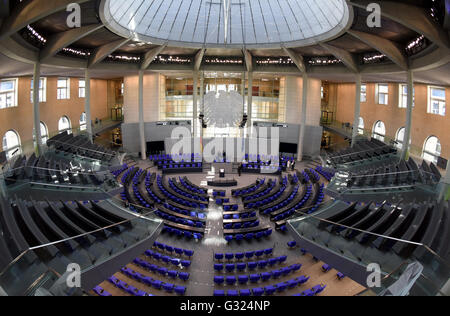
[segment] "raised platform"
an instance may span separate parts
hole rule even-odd
[[[216,180],[208,181],[208,186],[215,187],[233,187],[237,186],[238,182],[234,179],[229,179],[227,180]]]

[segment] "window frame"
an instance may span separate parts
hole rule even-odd
[[[406,92],[405,94],[404,89],[405,87],[407,91],[408,89],[408,85],[406,84],[399,84],[399,108],[407,109],[407,100],[409,91]],[[415,85],[413,88],[413,109],[415,106]],[[402,102],[404,101],[404,98],[406,98],[406,102]]]
[[[366,103],[367,101],[367,84],[363,84],[361,85],[361,89],[360,102],[362,103]],[[364,86],[364,90],[363,88]]]
[[[372,137],[381,141],[384,142],[386,137],[386,125],[383,121],[379,120],[378,120],[374,123],[372,131]],[[383,123],[383,124],[385,131],[384,135],[377,132],[376,133],[376,128],[378,124],[379,123]]]
[[[70,98],[70,78],[66,77],[59,77],[57,80],[57,100],[69,100]],[[66,82],[66,86],[64,87],[60,87],[59,84],[61,80],[65,80]],[[65,95],[63,95],[63,91],[65,91]]]
[[[389,105],[389,84],[377,84],[377,86],[376,103],[380,105]],[[387,92],[380,92],[381,89],[379,88],[382,86],[386,86],[387,88]],[[381,95],[384,95],[385,97],[383,102],[386,102],[384,103],[380,102],[380,99]]]
[[[47,98],[47,78],[45,77],[40,77],[39,97],[39,103],[43,103],[47,102],[46,96]],[[34,85],[33,78],[31,78],[30,99],[32,104],[34,102],[33,97]],[[41,81],[42,83],[42,88],[41,85]]]
[[[424,143],[422,153],[422,158],[427,161],[431,161],[427,159],[426,156],[427,155],[431,156],[435,158],[432,162],[436,164],[438,160],[439,156],[440,158],[442,154],[442,145],[438,137],[434,135],[430,135],[432,136],[427,137]],[[437,140],[437,144],[439,144],[441,148],[439,155],[435,155],[438,153],[436,152],[432,153],[426,150],[427,144],[432,138],[436,138]]]
[[[86,96],[86,83],[85,79],[79,79],[78,82],[78,97],[81,98],[85,98]],[[81,84],[83,81],[83,86],[81,86]]]
[[[9,129],[11,130],[7,130],[3,136],[2,141],[2,149],[5,153],[8,161],[17,156],[18,155],[22,154],[22,148],[21,139],[19,134],[16,130],[12,129]],[[5,148],[4,143],[6,135],[10,132],[14,133],[17,137],[18,141],[18,144],[13,147],[9,148]],[[19,149],[15,155],[11,155],[10,157],[10,153],[17,150],[18,149]]]
[[[15,84],[12,90],[0,91],[0,95],[5,95],[5,102],[4,107],[1,103],[0,105],[0,109],[4,109],[18,107],[18,78],[3,78],[5,79],[0,79],[0,84],[3,82],[7,82],[11,81]],[[11,97],[12,101],[11,105],[8,105],[7,101],[8,97],[12,92],[13,96]]]
[[[428,86],[428,113],[429,114],[437,115],[442,116],[446,116],[446,89],[445,87],[433,86]],[[433,100],[437,100],[439,103],[443,102],[443,113],[441,113],[441,107],[439,104],[439,113],[435,113],[433,110]],[[443,90],[444,92],[444,96],[442,99],[440,98],[433,97],[432,90],[435,90],[433,89],[439,90]]]
[[[68,131],[69,134],[73,133],[72,132],[72,124],[70,119],[67,115],[63,115],[63,117],[62,115],[58,121],[58,134],[60,134],[64,132]],[[66,118],[68,121],[69,127],[65,129],[60,129],[60,121],[64,118]]]

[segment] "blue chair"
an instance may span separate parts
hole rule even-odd
[[[227,285],[235,285],[237,281],[236,277],[234,276],[228,276],[227,278],[226,276],[226,281]]]
[[[215,290],[213,295],[216,297],[224,297],[225,295],[225,291],[223,290]]]
[[[165,283],[164,285],[163,283],[163,288],[166,292],[171,293],[173,292],[175,285],[170,283]]]
[[[267,260],[263,260],[258,262],[258,267],[261,269],[263,269],[267,267],[268,266],[268,262]]]
[[[219,261],[223,260],[224,256],[224,254],[220,253],[216,253],[215,255],[215,259]]]
[[[224,265],[222,264],[215,264],[214,266],[214,270],[220,272],[224,270]]]
[[[265,290],[266,295],[272,295],[276,292],[276,288],[273,286],[267,286],[266,285]]]
[[[270,280],[274,274],[269,272],[264,272],[266,273],[262,273],[261,276],[261,280],[264,282]]]
[[[269,249],[264,250],[264,254],[267,256],[269,256],[273,254],[273,248],[269,248]]]
[[[287,288],[287,284],[283,282],[282,283],[278,283],[276,286],[277,290],[277,292],[282,292],[286,290]]]
[[[331,269],[331,268],[328,264],[324,264],[322,267],[323,272],[325,272],[325,273],[330,271]]]
[[[230,261],[234,259],[234,254],[232,253],[226,253],[225,256],[225,260],[226,258],[229,262]]]
[[[249,279],[250,278],[246,275],[241,275],[243,276],[239,276],[238,279],[239,284],[243,285],[248,283]]]
[[[239,296],[239,294],[237,290],[230,290],[227,292],[227,296],[230,297],[235,297]]]
[[[236,267],[238,271],[242,271],[246,270],[247,266],[245,263],[238,263],[236,266]]]
[[[255,253],[256,252],[246,252],[245,255],[246,258],[249,259],[253,258],[253,257]]]
[[[170,270],[169,272],[168,270],[168,275],[169,277],[174,279],[177,278],[178,274],[178,272],[176,271]]]
[[[259,282],[260,278],[261,280],[261,275],[259,274],[253,274],[251,275],[250,276],[250,282],[255,283]]]
[[[240,234],[237,234],[236,237],[237,242],[238,241],[242,241],[244,239],[244,235]]]
[[[190,250],[184,250],[184,254],[188,257],[190,258],[193,257],[194,253],[194,251]]]
[[[190,274],[189,273],[181,272],[178,275],[179,279],[183,280],[184,281],[188,281],[190,277]]]
[[[242,260],[244,258],[245,254],[243,253],[237,253],[236,252],[235,257],[237,260]]]
[[[257,268],[258,267],[258,263],[256,262],[249,262],[247,265],[247,266],[249,270],[253,270]]]
[[[191,263],[192,262],[187,260],[183,260],[182,259],[181,264],[184,268],[186,268],[190,267]]]
[[[224,284],[225,280],[226,279],[222,276],[215,276],[214,279],[214,283],[220,285]]]
[[[264,255],[264,251],[262,250],[258,251],[256,251],[255,254],[256,257],[259,258],[263,256]]]
[[[174,288],[174,292],[179,295],[185,295],[186,291],[186,287],[182,286],[175,286]]]
[[[228,272],[230,273],[234,271],[236,267],[234,264],[227,264],[225,268],[227,272]]]
[[[225,239],[227,242],[230,242],[235,238],[231,235],[227,235],[226,234]]]
[[[252,292],[254,296],[262,296],[264,293],[265,292],[263,288],[256,288],[252,289]]]
[[[239,291],[240,295],[240,296],[247,297],[251,296],[252,294],[250,290],[241,290]]]
[[[345,278],[345,275],[343,273],[339,272],[337,273],[337,277],[340,281],[341,280]]]
[[[279,263],[281,264],[285,262],[286,262],[287,258],[287,256],[282,256],[278,258]]]

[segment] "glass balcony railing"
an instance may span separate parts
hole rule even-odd
[[[359,282],[368,288],[362,295],[401,295],[424,296],[449,295],[442,290],[450,277],[450,263],[427,245],[382,235],[337,223],[321,218],[327,215],[327,210],[323,210],[311,215],[304,214],[288,222],[289,229],[301,246],[308,245],[315,248],[320,253],[319,258],[350,277],[359,277]],[[379,268],[380,275],[379,282],[372,284],[368,282],[370,275],[367,268],[375,265]],[[435,240],[432,245],[444,250],[448,241],[441,240],[438,244]],[[418,270],[410,269],[413,263]],[[335,202],[334,207],[340,202]]]
[[[123,210],[124,214],[132,214],[127,220],[108,226],[65,239],[38,246],[31,247],[16,258],[0,273],[0,287],[10,296],[34,295],[39,288],[44,286],[48,289],[52,285],[66,273],[69,265],[77,264],[83,276],[84,271],[108,261],[132,248],[153,235],[158,234],[163,222],[153,216],[153,210],[148,210],[142,214],[133,213],[123,208],[115,198],[108,201],[112,207]],[[91,289],[83,289],[88,291]]]

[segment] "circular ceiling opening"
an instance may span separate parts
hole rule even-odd
[[[102,20],[109,29],[123,37],[132,38],[137,41],[174,46],[198,48],[205,47],[231,47],[264,48],[295,47],[306,46],[329,40],[341,35],[350,26],[352,21],[349,7],[344,0],[103,0],[101,7]]]

